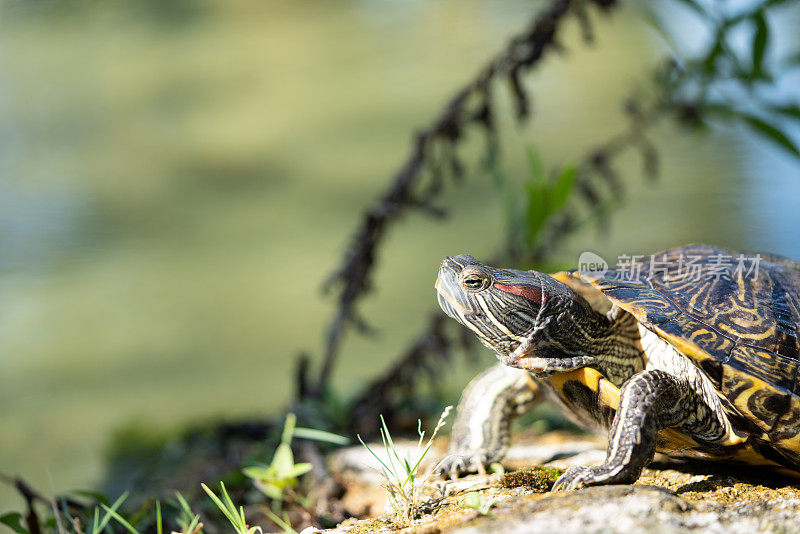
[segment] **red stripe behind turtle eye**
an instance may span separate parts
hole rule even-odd
[[[493,286],[502,291],[522,296],[530,300],[538,303],[542,303],[542,291],[538,288],[523,285],[515,286],[511,286],[496,284]]]

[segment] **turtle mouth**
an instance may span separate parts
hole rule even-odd
[[[560,367],[558,360],[553,358],[547,358],[530,356],[532,357],[523,357],[516,361],[515,364],[536,374],[550,374],[560,369]]]
[[[526,354],[524,347],[520,346],[509,354],[499,358],[501,362],[511,367],[527,370],[536,376],[543,377],[550,376],[556,374],[575,370],[597,362],[594,357],[586,356],[562,357],[551,357]]]
[[[462,323],[466,324],[471,319],[483,317],[483,312],[478,312],[464,306],[454,299],[447,293],[440,290],[437,294],[437,300],[442,310],[450,317]]]

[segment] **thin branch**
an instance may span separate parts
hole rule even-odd
[[[0,480],[18,491],[21,496],[29,503],[38,503],[50,506],[52,501],[39,492],[23,479],[19,477],[13,477],[0,472]],[[69,507],[81,510],[86,509],[86,505],[73,499],[66,497],[58,497],[54,500],[65,502]]]
[[[559,27],[574,5],[578,6],[582,23],[589,24],[584,12],[585,2],[581,0],[552,0],[534,19],[527,29],[512,39],[503,51],[481,69],[475,77],[454,94],[438,117],[426,128],[416,134],[411,151],[404,164],[395,175],[385,193],[368,209],[354,234],[341,266],[330,279],[325,288],[336,286],[338,290],[337,309],[327,331],[322,366],[319,377],[309,395],[318,397],[327,386],[338,355],[343,335],[347,327],[362,321],[357,317],[356,304],[370,289],[370,276],[375,263],[377,250],[389,226],[411,208],[424,208],[440,215],[442,211],[433,207],[433,200],[439,192],[443,165],[436,157],[436,153],[446,154],[446,164],[452,176],[458,178],[463,174],[463,167],[454,148],[468,126],[477,125],[485,131],[489,151],[497,150],[491,87],[495,79],[506,79],[510,84],[519,121],[524,119],[530,114],[530,98],[521,81],[521,76],[537,65],[548,50],[559,48],[556,39]],[[426,175],[426,170],[433,176],[431,186],[423,190],[421,184]],[[606,8],[614,4],[613,0],[594,0],[593,4]]]

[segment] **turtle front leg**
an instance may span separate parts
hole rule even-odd
[[[724,426],[704,398],[687,383],[662,370],[644,370],[632,376],[621,388],[619,404],[609,436],[606,460],[602,465],[594,467],[572,466],[556,481],[553,490],[568,490],[593,485],[633,483],[638,479],[642,471],[654,458],[657,434],[661,429],[675,427],[693,436],[713,440],[725,431]]]
[[[460,475],[471,472],[484,472],[486,467],[502,458],[507,450],[510,434],[509,427],[514,418],[528,411],[539,400],[535,394],[536,384],[528,372],[510,368],[502,364],[496,364],[474,378],[464,391],[458,406],[447,457],[439,464],[437,471],[447,477],[456,478]]]

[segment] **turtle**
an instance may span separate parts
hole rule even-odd
[[[630,260],[612,268],[577,269],[550,274],[486,266],[468,254],[448,257],[442,262],[435,285],[441,310],[470,330],[497,355],[499,362],[473,379],[462,394],[452,432],[450,450],[438,469],[448,478],[483,469],[502,458],[508,446],[510,421],[542,398],[552,399],[577,425],[609,435],[605,461],[596,467],[572,466],[555,482],[554,490],[569,490],[594,485],[634,483],[658,451],[669,456],[766,467],[800,477],[800,262],[768,253],[748,257],[736,251],[693,243],[656,253],[632,269]]]

